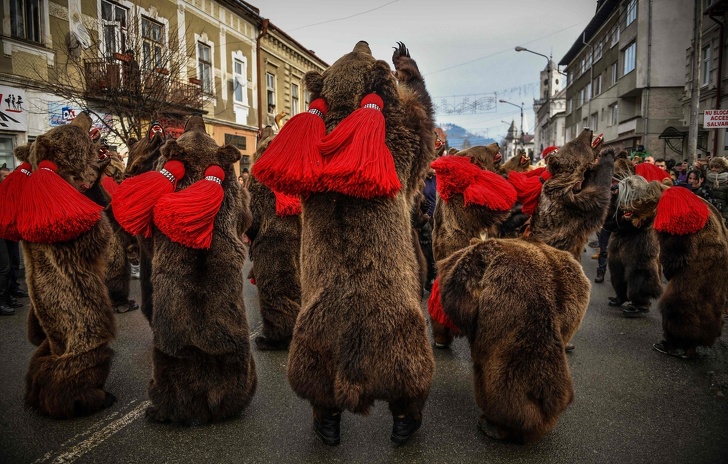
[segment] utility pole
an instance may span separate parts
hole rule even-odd
[[[691,92],[691,101],[690,116],[688,138],[688,152],[692,159],[692,164],[697,160],[698,125],[699,109],[700,85],[700,70],[702,47],[702,15],[700,11],[700,6],[703,2],[695,1],[694,35],[693,46],[694,49],[693,54]]]

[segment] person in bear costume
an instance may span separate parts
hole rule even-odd
[[[168,182],[172,164],[184,164],[183,174],[175,175],[177,192],[163,194],[154,205],[154,249],[152,275],[154,307],[151,323],[154,341],[153,360],[153,376],[148,389],[152,405],[147,409],[147,417],[156,421],[169,421],[186,425],[198,425],[238,416],[251,400],[256,388],[255,364],[250,349],[249,330],[243,298],[243,267],[247,251],[241,237],[251,222],[248,193],[238,184],[232,165],[240,159],[240,152],[230,144],[220,148],[206,132],[202,116],[193,116],[187,122],[184,133],[176,140],[167,141],[161,150],[165,162],[162,181]]]
[[[131,144],[128,162],[124,174],[125,179],[155,170],[161,157],[161,148],[166,140],[165,133],[162,127],[158,122],[153,122],[149,129],[147,136]],[[153,242],[151,237],[136,235],[139,259],[139,275],[141,294],[141,310],[146,319],[151,322],[153,311],[153,294],[151,276],[153,249]],[[112,200],[112,211],[114,205]]]
[[[579,326],[587,310],[590,292],[590,284],[578,262],[568,253],[531,239],[474,239],[472,245],[458,251],[439,263],[443,309],[467,337],[470,343],[473,366],[476,402],[482,411],[479,428],[491,438],[525,442],[536,441],[554,427],[558,417],[572,401],[574,395],[571,376],[565,352],[565,346]],[[510,284],[514,275],[527,276],[535,273],[541,277],[538,291],[524,292],[521,286]]]
[[[598,154],[600,140],[596,139],[592,144],[592,130],[584,129],[581,134],[547,157],[547,167],[550,178],[544,180],[537,207],[531,219],[531,234],[551,246],[569,252],[578,260],[588,240],[589,235],[600,229],[605,219],[610,199],[610,189],[614,166],[614,150],[606,149]]]
[[[295,326],[288,359],[288,380],[295,393],[312,404],[314,430],[326,445],[339,445],[341,413],[345,410],[366,415],[376,399],[388,402],[394,420],[390,440],[403,445],[420,426],[434,371],[434,359],[418,294],[418,271],[412,240],[410,215],[415,192],[420,191],[428,164],[434,159],[433,108],[422,77],[405,46],[400,43],[393,55],[396,77],[386,62],[374,58],[367,43],[362,41],[322,73],[309,71],[303,79],[312,99],[310,110],[289,120],[253,168],[253,174],[272,189],[291,194],[302,193],[303,223],[301,242],[302,307]],[[306,155],[301,168],[289,168],[299,155]],[[298,151],[282,150],[289,140]],[[279,163],[291,182],[274,169]]]
[[[34,140],[29,155],[33,171],[24,188],[17,208],[17,228],[22,238],[27,283],[31,299],[28,323],[28,338],[39,347],[32,357],[26,377],[25,405],[52,417],[63,419],[89,414],[110,406],[115,400],[115,396],[103,389],[109,373],[113,352],[109,345],[116,332],[111,304],[105,283],[107,247],[112,230],[101,207],[82,195],[98,176],[98,149],[89,136],[91,120],[86,114],[79,114],[71,124],[55,128]],[[43,211],[33,215],[31,211]]]
[[[437,263],[470,244],[470,239],[484,237],[501,237],[503,233],[501,229],[511,216],[511,208],[515,205],[516,196],[515,191],[511,185],[497,174],[496,164],[502,157],[497,142],[486,146],[477,146],[446,156],[438,158],[432,165],[436,172],[438,180],[433,235],[433,254]],[[459,335],[459,330],[443,315],[439,301],[439,283],[436,279],[428,303],[428,310],[435,346],[440,349],[449,347],[455,336]],[[477,187],[478,183],[484,184],[479,188],[488,188],[482,198],[475,199],[468,189]],[[487,201],[479,201],[496,196],[505,197],[502,205],[495,205]],[[477,175],[467,175],[468,170],[474,171]],[[471,182],[462,182],[465,178],[470,178]],[[464,163],[461,167],[454,162]]]
[[[633,215],[654,216],[654,228],[658,234],[660,263],[667,283],[658,302],[662,317],[663,340],[652,345],[657,351],[682,358],[696,358],[698,346],[711,346],[721,334],[728,287],[716,284],[728,280],[728,234],[720,213],[714,206],[682,187],[668,187],[659,181],[648,182],[640,176],[633,176],[619,182],[619,205],[625,211],[632,211]]]
[[[662,284],[659,266],[659,246],[656,232],[653,227],[654,213],[647,208],[635,209],[631,206],[625,210],[626,205],[618,205],[618,195],[612,194],[612,206],[609,211],[616,210],[608,216],[605,225],[612,231],[608,247],[607,262],[612,283],[616,296],[609,298],[609,306],[619,306],[628,301],[630,302],[623,312],[626,317],[638,317],[649,311],[650,300],[659,297],[662,292]],[[625,182],[632,182],[636,177],[629,176]],[[612,188],[617,191],[617,184]]]
[[[251,275],[258,289],[259,305],[262,321],[262,335],[256,337],[254,341],[259,350],[276,350],[285,349],[289,346],[297,316],[300,312],[301,298],[300,269],[301,206],[299,198],[274,192],[252,177],[249,188],[252,222],[245,234],[251,242],[253,262]],[[255,156],[256,160],[260,157],[274,137],[273,129],[269,127],[263,129]]]

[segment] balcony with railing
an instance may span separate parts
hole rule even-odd
[[[85,90],[87,98],[103,102],[113,100],[115,105],[124,104],[139,106],[149,105],[158,108],[162,105],[165,112],[176,113],[174,112],[187,113],[201,110],[203,105],[203,94],[201,86],[196,83],[188,83],[170,75],[168,70],[160,68],[146,70],[140,68],[137,62],[122,55],[112,58],[97,58],[84,60],[84,75],[86,86]]]

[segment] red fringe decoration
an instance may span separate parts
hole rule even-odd
[[[320,179],[324,162],[318,149],[318,143],[325,136],[326,130],[323,118],[329,110],[324,100],[320,98],[310,103],[308,112],[297,114],[286,123],[261,156],[253,165],[252,172],[256,179],[273,190],[291,195],[298,195],[309,192],[322,190]]]
[[[223,169],[217,165],[211,165],[205,171],[203,179],[180,191],[162,196],[154,207],[154,222],[161,231],[174,242],[193,249],[209,249],[211,245],[215,220],[224,199],[224,192],[221,184],[225,177]]]
[[[111,177],[104,174],[102,180],[101,179],[102,186],[106,191],[109,195],[112,199],[119,188],[119,184]]]
[[[281,217],[296,215],[301,213],[302,209],[300,197],[296,196],[286,195],[286,194],[274,191],[276,205],[276,214]]]
[[[30,163],[24,162],[8,175],[0,185],[0,205],[2,205],[0,212],[0,239],[5,239],[15,241],[22,239],[18,231],[16,217],[23,190],[29,179],[32,169]]]
[[[641,163],[635,166],[635,173],[643,177],[649,182],[653,181],[657,181],[662,182],[665,178],[670,179],[670,174],[666,171],[652,164],[648,163]]]
[[[469,158],[464,156],[443,156],[431,163],[431,167],[436,171],[437,178],[436,189],[446,203],[454,194],[463,194],[465,206],[473,205],[484,206],[495,211],[509,211],[516,202],[516,191],[510,183],[500,176],[492,172],[480,168],[471,162]]]
[[[52,161],[44,160],[39,163],[38,167],[25,183],[17,212],[17,226],[22,239],[29,242],[46,243],[53,243],[71,240],[88,231],[100,220],[103,208],[82,194],[78,190],[57,174],[57,166]]]
[[[538,168],[525,173],[521,173],[513,171],[509,172],[508,176],[508,180],[514,187],[517,193],[517,201],[522,203],[522,213],[529,215],[533,215],[538,205],[540,194],[542,190],[543,183],[551,177],[550,172],[545,168]]]
[[[333,131],[322,139],[318,147],[324,157],[329,157],[323,171],[321,183],[326,189],[352,196],[367,199],[378,197],[394,197],[402,187],[397,174],[392,155],[386,144],[386,122],[382,112],[384,104],[381,98],[375,94],[369,94],[363,98],[358,109],[341,121]]]
[[[434,281],[428,301],[428,312],[431,319],[452,330],[457,333],[460,333],[459,329],[446,314],[442,306],[440,289],[439,286],[439,277]]]
[[[691,192],[689,189],[681,187],[673,187],[664,191],[658,203],[654,226],[655,230],[674,235],[683,235],[696,233],[705,226],[710,215],[709,208],[701,198]]]
[[[178,180],[184,176],[185,172],[184,164],[177,160],[172,160],[165,163],[162,171],[150,171],[130,178],[123,181],[112,198],[111,206],[116,219],[124,230],[133,235],[141,235],[145,238],[150,238],[152,234],[152,212],[155,204],[163,195],[174,192]]]

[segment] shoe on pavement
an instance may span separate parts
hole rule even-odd
[[[594,281],[596,282],[594,283],[602,283],[604,282],[605,274],[605,270],[601,269],[599,269],[598,268],[596,277]]]
[[[683,359],[691,359],[691,356],[687,354],[686,350],[674,348],[670,348],[665,341],[661,341],[653,344],[653,349],[664,354],[665,354]]]
[[[5,305],[11,308],[20,308],[24,306],[24,304],[20,302],[12,296],[8,294],[6,297],[5,301]]]
[[[12,308],[3,304],[0,304],[0,315],[4,316],[9,315],[13,315],[17,312]]]
[[[591,259],[596,260],[599,258],[600,252],[598,251],[592,255],[591,258]]]
[[[133,265],[132,263],[131,267],[130,278],[135,279],[140,279],[140,265]]]
[[[629,304],[626,308],[622,310],[624,316],[630,318],[639,317],[649,312],[649,307],[640,306],[636,306],[631,304]]]
[[[574,351],[575,347],[575,345],[571,343],[567,343],[564,348],[566,353],[570,353]]]
[[[409,416],[403,417],[394,417],[393,422],[393,429],[390,437],[391,441],[398,445],[401,445],[407,442],[416,431],[420,428],[422,421]]]
[[[608,306],[617,307],[621,306],[625,301],[618,299],[620,298],[614,297],[608,297],[609,303],[608,301]]]

